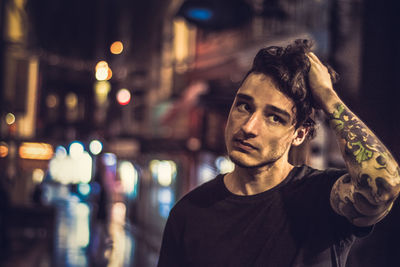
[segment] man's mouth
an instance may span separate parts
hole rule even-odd
[[[248,151],[252,150],[256,150],[257,148],[257,147],[241,139],[236,138],[235,137],[233,141],[234,146],[242,150]]]

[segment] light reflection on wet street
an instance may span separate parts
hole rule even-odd
[[[64,199],[59,197],[64,194],[57,194],[57,198],[53,199],[52,203],[56,208],[56,212],[54,246],[53,258],[54,266],[65,267],[103,266],[120,267],[130,266],[137,267],[149,267],[156,266],[158,255],[157,251],[150,251],[143,240],[138,241],[133,233],[133,229],[140,234],[140,230],[129,224],[126,217],[127,211],[126,205],[122,202],[110,203],[110,221],[107,227],[103,222],[94,220],[92,205],[88,202],[82,202],[79,198],[72,194],[66,192],[62,189],[58,188],[58,193],[65,192]]]

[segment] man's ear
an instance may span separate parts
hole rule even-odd
[[[306,138],[308,133],[309,133],[309,127],[299,126],[295,131],[294,136],[295,136],[292,142],[293,147],[294,146],[298,146],[302,144]]]

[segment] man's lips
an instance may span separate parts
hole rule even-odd
[[[242,139],[234,138],[234,145],[239,148],[246,150],[254,150],[252,149],[256,150],[257,148],[257,147],[243,140]]]

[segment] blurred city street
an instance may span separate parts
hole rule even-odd
[[[0,267],[73,267],[78,266],[153,267],[157,265],[163,230],[171,209],[176,202],[192,189],[220,174],[231,172],[235,166],[226,154],[224,130],[232,101],[258,50],[267,46],[288,44],[297,39],[308,39],[314,42],[313,50],[323,62],[329,63],[341,76],[334,88],[345,103],[367,123],[390,149],[396,159],[400,160],[400,112],[398,82],[400,61],[397,10],[391,1],[357,0],[105,0],[0,0]],[[398,266],[400,212],[397,201],[388,217],[376,226],[373,234],[357,242],[349,257],[348,267]],[[292,165],[307,164],[318,169],[345,166],[337,144],[324,113],[316,111],[314,115],[317,126],[316,137],[297,150],[289,152]]]
[[[5,250],[8,255],[3,266],[141,266],[156,266],[158,255],[158,241],[160,237],[153,234],[144,235],[146,229],[141,229],[129,223],[126,219],[126,205],[121,202],[114,203],[111,207],[111,218],[108,226],[104,221],[94,220],[94,203],[80,201],[76,195],[70,193],[66,187],[60,188],[46,190],[56,190],[50,200],[52,208],[40,206],[33,206],[22,209],[14,209],[9,212],[13,220],[7,228],[12,233],[7,233],[7,246]]]

